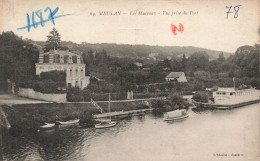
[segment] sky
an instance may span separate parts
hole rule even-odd
[[[78,43],[84,42],[91,43],[106,43],[129,44],[141,44],[167,46],[192,46],[228,52],[235,52],[238,47],[245,45],[253,45],[259,41],[258,31],[260,19],[260,1],[256,0],[159,0],[118,0],[111,2],[104,0],[70,0],[0,0],[1,5],[0,14],[0,32],[7,31],[12,31],[19,36],[37,41],[46,41],[50,31],[54,26],[59,32],[63,41],[70,41]],[[54,19],[55,25],[50,21],[46,22],[43,28],[40,24],[37,28],[31,28],[29,33],[27,29],[19,30],[16,29],[27,25],[27,12],[32,24],[32,13],[41,9],[44,20],[48,18],[49,11],[43,12],[48,7],[53,11],[56,7],[60,7],[58,11],[55,15],[59,15],[70,14],[70,15]],[[115,16],[103,16],[98,13],[102,11],[111,11],[114,13],[121,10],[121,15]],[[176,35],[173,34],[171,26],[172,24],[178,27],[180,22],[184,28],[182,33],[178,31]],[[139,11],[146,12],[155,12],[157,15],[129,15],[134,13],[138,14]],[[170,13],[179,11],[182,15],[165,15],[166,12]],[[40,20],[36,15],[35,22],[40,22]],[[227,18],[228,9],[226,6],[231,7]],[[235,14],[239,4],[240,5],[235,18]],[[194,14],[189,14],[192,10]],[[187,11],[187,15],[182,13]],[[95,16],[90,14],[95,12]]]

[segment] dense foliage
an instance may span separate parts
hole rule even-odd
[[[23,40],[12,32],[3,32],[0,36],[0,91],[2,90],[6,90],[7,88],[7,79],[9,79],[13,82],[17,83],[21,82],[25,82],[29,80],[34,79],[35,75],[35,63],[37,63],[38,59],[39,53],[36,47],[32,44],[28,43],[28,42]]]
[[[43,72],[42,72],[38,78],[33,80],[31,80],[24,82],[20,82],[19,85],[20,87],[27,88],[33,88],[34,90],[35,91],[43,93],[62,93],[66,92],[66,88],[65,90],[66,84],[66,74],[64,71],[60,71],[54,70],[55,71]]]
[[[149,64],[145,64],[141,67],[136,66],[136,62],[141,62],[141,60],[136,59],[111,57],[107,55],[106,51],[98,52],[94,52],[90,50],[87,52],[83,52],[83,59],[86,64],[86,73],[92,76],[91,82],[88,88],[91,92],[100,93],[117,92],[119,91],[124,92],[128,90],[133,90],[136,92],[152,92],[176,90],[183,91],[197,91],[214,86],[229,87],[233,87],[233,77],[235,77],[237,87],[244,83],[260,89],[260,81],[258,80],[259,74],[259,53],[258,55],[259,46],[255,45],[256,46],[247,46],[239,47],[234,55],[231,56],[226,59],[223,55],[223,52],[219,53],[219,58],[215,60],[210,60],[206,52],[196,52],[187,58],[185,54],[181,57],[174,57],[170,60],[166,59],[163,61],[159,61]],[[184,71],[188,79],[188,83],[184,84],[178,83],[165,83],[165,76],[171,71]],[[148,71],[144,69],[148,67]]]
[[[154,110],[153,109],[154,114],[163,114],[161,113],[166,112],[178,109],[188,109],[189,103],[183,99],[183,98],[180,94],[176,93],[172,93],[167,96],[167,99],[157,99],[152,101],[151,103]]]
[[[78,87],[72,87],[68,89],[67,95],[66,97],[69,102],[79,102],[83,100],[83,94],[82,90]]]
[[[192,99],[193,99],[198,102],[208,103],[209,97],[208,99],[208,95],[204,92],[197,92],[193,95]]]
[[[40,75],[41,80],[52,80],[56,82],[65,83],[66,83],[66,73],[63,71],[62,71],[52,70],[54,71],[42,72]]]
[[[200,51],[194,50],[193,54],[181,52],[175,53],[172,50],[174,56],[167,58],[159,55],[160,59],[155,61],[148,57],[139,56],[129,57],[123,54],[129,52],[127,48],[122,49],[122,57],[113,57],[108,45],[105,49],[89,48],[88,44],[82,44],[77,47],[73,43],[65,48],[75,49],[82,54],[83,61],[86,65],[86,74],[91,76],[90,84],[84,92],[84,97],[87,101],[91,95],[96,94],[117,93],[125,92],[132,89],[136,93],[141,93],[146,94],[160,92],[183,91],[188,92],[205,90],[205,88],[214,86],[229,87],[233,86],[233,77],[235,77],[237,87],[243,84],[251,85],[256,88],[260,89],[259,71],[259,45],[251,46],[242,46],[238,48],[234,55],[228,57],[224,57],[225,53],[220,52],[218,59],[212,59],[208,50]],[[30,86],[30,83],[36,80],[35,75],[35,64],[38,59],[38,49],[33,45],[34,41],[25,41],[18,37],[12,32],[3,32],[0,36],[0,60],[1,66],[0,70],[1,90],[6,86],[7,79],[11,79],[14,82],[22,84],[23,86]],[[58,77],[53,73],[42,73],[41,78],[45,81],[34,86],[34,89],[51,92],[53,90],[44,89],[45,86],[53,87],[53,82],[57,83],[64,78],[65,75]],[[189,82],[184,84],[175,82],[165,83],[165,76],[172,71],[180,71],[184,72]],[[57,30],[53,29],[48,37],[46,44],[45,49],[61,48],[60,36]],[[24,82],[28,82],[28,84],[23,84]]]

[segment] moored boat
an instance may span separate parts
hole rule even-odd
[[[55,123],[45,123],[44,125],[40,126],[40,129],[43,130],[51,129],[55,127]]]
[[[177,110],[171,111],[166,113],[164,117],[164,121],[169,121],[183,119],[188,117],[189,116],[187,110],[183,109],[179,110]]]
[[[81,119],[74,119],[76,120],[62,121],[56,121],[58,124],[63,125],[69,125],[79,123],[79,120]]]
[[[214,92],[213,93],[214,102],[211,106],[215,109],[229,109],[243,106],[260,102],[260,91],[253,88],[237,90],[234,88],[218,88],[218,90]]]
[[[97,124],[95,124],[95,128],[98,129],[107,128],[112,127],[116,125],[116,123],[117,122],[113,121],[109,120],[111,121],[103,121]]]
[[[95,127],[96,129],[107,128],[112,127],[116,125],[116,122],[111,120],[111,115],[108,119],[101,121],[103,120],[99,120],[100,123],[96,124],[95,123]],[[110,92],[109,94],[109,100],[108,109],[108,113],[110,113]],[[101,112],[101,114],[103,110],[95,103],[94,104],[99,108]],[[93,99],[92,101],[94,102]]]

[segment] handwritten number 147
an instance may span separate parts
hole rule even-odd
[[[234,6],[234,11],[235,11],[234,16],[234,18],[237,18],[238,16],[239,7],[242,5],[236,5],[238,6]],[[226,11],[227,15],[226,17],[228,20],[228,15],[231,13],[233,13],[233,12],[231,12],[231,11],[232,7],[232,5],[230,6],[226,6],[226,9],[228,9],[227,13]]]
[[[57,13],[59,9],[59,7],[56,7],[53,11],[51,8],[47,7],[43,13],[41,9],[31,13],[31,19],[30,16],[27,12],[27,26],[21,27],[16,29],[18,30],[27,29],[28,32],[30,32],[32,26],[33,27],[36,29],[40,24],[43,28],[45,24],[45,23],[51,21],[54,26],[55,24],[55,19],[70,15],[71,14],[65,14],[57,15]],[[44,13],[48,12],[47,13],[49,12],[47,19],[44,19],[43,14]],[[39,21],[36,21],[37,20]]]

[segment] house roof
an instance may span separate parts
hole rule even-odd
[[[53,54],[66,55],[74,56],[78,56],[80,55],[71,52],[67,50],[51,50],[42,54]]]
[[[185,73],[183,72],[171,72],[165,77],[168,78],[178,78],[183,74]]]

